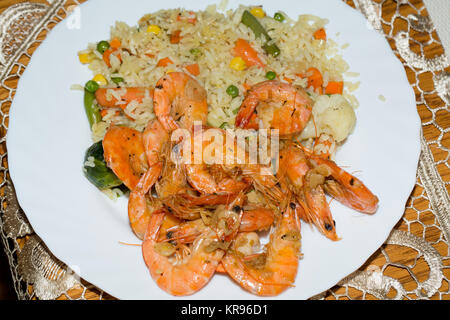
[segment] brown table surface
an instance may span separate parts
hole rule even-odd
[[[431,226],[436,223],[428,199],[421,197],[424,191],[420,185],[416,185],[407,204],[404,217],[394,229],[408,231],[433,243],[433,247],[444,257],[448,257],[449,248],[445,241],[437,241],[442,238],[440,229]],[[367,270],[376,266],[381,267],[386,264],[386,254],[389,258],[390,262],[388,267],[383,269],[383,275],[399,280],[404,287],[409,290],[417,286],[416,282],[408,271],[403,268],[395,266],[396,264],[407,265],[411,264],[417,253],[411,249],[387,244],[375,253],[360,270]],[[433,114],[424,104],[418,103],[418,111],[423,124],[423,135],[427,141],[435,141],[441,133],[436,127],[436,123],[443,129],[450,127],[450,117],[447,109]],[[427,15],[422,1],[413,0],[409,1],[413,6],[407,5],[400,5],[394,0],[374,0],[375,3],[382,3],[382,15],[388,22],[399,6],[401,15],[406,16],[411,13],[417,13],[417,9],[421,10],[421,15]],[[431,72],[422,73],[417,80],[417,73],[409,67],[405,67],[408,78],[413,86],[419,102],[420,88],[429,92],[434,86]],[[336,286],[326,293],[326,299],[343,298],[361,299],[363,295],[360,291]],[[418,281],[422,281],[428,277],[429,269],[427,264],[419,259],[412,269]],[[433,58],[444,54],[443,48],[438,41],[423,47],[426,58]],[[386,24],[381,25],[385,34],[395,33],[402,30],[408,31],[407,26],[400,20],[393,24],[394,31],[391,26]],[[3,297],[11,297],[11,284],[8,277],[3,274],[0,278],[0,299],[3,292],[8,292]],[[435,160],[448,159],[448,151],[431,144],[430,149]],[[441,289],[430,299],[450,299],[448,281],[443,281]],[[447,162],[436,166],[443,181],[449,182],[450,172]],[[432,108],[443,106],[443,101],[436,95],[425,96],[427,104]],[[427,43],[429,35],[413,30],[409,30],[417,41]],[[25,1],[21,0],[2,0],[0,4],[0,13],[10,6]],[[92,287],[82,295],[88,299],[99,299],[99,291]],[[445,279],[450,279],[450,261],[445,258],[443,271]],[[68,292],[69,298],[66,294],[60,297],[62,299],[78,297],[81,289],[74,288]],[[450,136],[447,132],[440,140],[445,149],[450,147]],[[8,79],[8,86],[16,88],[19,76]],[[0,272],[5,273],[5,261],[0,259]],[[389,44],[395,49],[395,44],[392,37],[388,37]],[[22,57],[21,62],[26,65],[29,59],[28,57]],[[2,110],[9,110],[10,103],[1,106]],[[0,87],[0,98],[5,94],[4,89]],[[367,294],[363,298],[374,299],[373,295]],[[438,40],[435,30],[431,36]],[[45,31],[38,38],[45,39]],[[444,186],[449,192],[449,183]],[[32,2],[47,3],[43,1],[27,1]],[[347,3],[354,6],[353,2],[349,0]],[[4,143],[0,146],[4,153]],[[450,72],[449,67],[442,71]],[[110,298],[107,294],[101,298]],[[421,217],[416,217],[419,210]],[[416,298],[413,294],[409,298]],[[34,52],[35,46],[30,51]],[[411,48],[416,49],[413,44]]]

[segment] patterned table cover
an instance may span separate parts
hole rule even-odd
[[[450,260],[449,243],[450,236],[449,159],[449,143],[450,65],[435,29],[421,0],[346,0],[345,2],[363,13],[367,17],[368,25],[384,35],[395,53],[404,65],[409,80],[416,93],[417,108],[422,120],[421,155],[417,173],[416,185],[406,205],[404,216],[393,230],[386,242],[361,268],[341,281],[335,286],[311,299],[449,299]],[[47,0],[47,3],[23,2],[8,7],[0,16],[0,177],[0,235],[8,258],[16,292],[19,299],[114,299],[113,297],[78,277],[76,273],[54,257],[32,229],[19,205],[9,176],[6,145],[6,134],[8,127],[9,111],[16,89],[18,79],[25,69],[35,48],[45,39],[46,33],[84,1],[62,0]]]

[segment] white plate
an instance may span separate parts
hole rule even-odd
[[[110,27],[118,20],[134,25],[143,14],[162,9],[183,7],[183,0],[148,1],[132,0],[92,0],[80,6],[81,29],[71,29],[65,21],[58,24],[36,51],[21,79],[10,113],[10,125],[7,138],[10,171],[19,201],[33,228],[55,256],[79,272],[81,277],[116,297],[123,299],[162,299],[173,298],[156,286],[144,264],[140,248],[119,244],[119,242],[138,243],[129,226],[125,198],[113,203],[86,180],[81,170],[85,151],[91,145],[90,132],[84,111],[81,92],[68,90],[73,83],[83,84],[92,77],[91,72],[77,61],[77,53],[89,43],[109,38]],[[420,121],[416,110],[414,93],[407,80],[404,69],[392,52],[384,37],[369,28],[363,16],[339,0],[305,1],[278,0],[274,1],[258,0],[270,15],[280,9],[294,17],[301,14],[314,14],[331,20],[326,31],[341,44],[350,43],[343,55],[353,71],[360,73],[361,85],[356,94],[361,106],[357,109],[357,124],[355,130],[339,153],[337,159],[338,164],[350,166],[349,171],[361,170],[357,174],[380,199],[379,211],[373,216],[363,215],[347,208],[334,201],[331,206],[341,241],[333,242],[320,235],[318,231],[304,223],[302,230],[302,250],[305,258],[301,261],[295,286],[278,297],[282,299],[306,299],[329,288],[361,266],[383,243],[404,212],[405,203],[414,185],[419,152]],[[204,289],[189,298],[200,299],[255,299],[226,276],[216,275]],[[209,1],[191,1],[188,9],[204,9]],[[254,4],[254,0],[230,1],[230,7],[236,7],[239,3]],[[386,97],[386,103],[377,99],[380,94]]]

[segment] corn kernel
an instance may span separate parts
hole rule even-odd
[[[81,53],[83,54],[79,54],[79,60],[82,64],[86,64],[91,62],[91,58],[89,54],[87,53]]]
[[[103,75],[99,74],[98,74],[94,76],[93,81],[97,82],[100,85],[106,85],[108,83],[106,79]]]
[[[247,66],[246,65],[245,61],[240,57],[236,57],[232,59],[230,63],[230,68],[231,68],[235,70],[240,71],[245,70]]]
[[[251,14],[258,18],[262,18],[266,15],[264,11],[261,7],[255,7],[250,10],[250,12]]]
[[[157,35],[159,34],[161,30],[159,26],[155,25],[149,25],[147,29],[147,33],[155,33],[153,34]]]
[[[165,72],[168,74],[175,72],[175,70],[171,69],[169,69]]]

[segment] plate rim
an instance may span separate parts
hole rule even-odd
[[[23,207],[20,198],[20,192],[14,183],[14,177],[16,168],[13,160],[10,164],[10,149],[14,150],[15,146],[11,148],[11,142],[9,139],[9,133],[11,128],[11,124],[14,123],[13,117],[14,111],[18,107],[15,102],[18,96],[27,94],[21,88],[24,81],[28,75],[29,68],[35,60],[33,58],[49,41],[57,28],[62,28],[68,17],[59,23],[51,30],[47,33],[46,37],[34,52],[22,75],[19,79],[15,96],[11,104],[9,115],[10,119],[9,126],[6,135],[6,141],[9,171],[11,179],[16,190],[16,197],[22,209]],[[370,30],[383,40],[388,48],[391,55],[389,59],[394,61],[402,71],[403,82],[409,89],[415,110],[414,115],[416,119],[417,139],[414,162],[416,163],[416,174],[417,172],[417,165],[420,159],[421,145],[420,141],[421,129],[421,121],[418,113],[414,90],[409,83],[403,64],[396,56],[384,35],[382,35],[374,30]],[[369,257],[375,253],[386,240],[404,213],[404,207],[402,212],[395,218],[395,222],[389,230],[384,230],[381,243],[372,245],[369,253],[367,257],[360,257],[360,262],[358,267],[350,273],[344,272],[341,278],[337,283],[357,270],[366,262]],[[28,217],[26,209],[23,209],[27,218],[34,231],[42,240],[48,248],[51,253],[58,259],[68,265],[65,258],[61,259],[60,256],[64,256],[56,248],[52,248],[50,237],[35,230],[35,224],[32,217]],[[409,186],[410,184],[409,192],[402,197],[403,206],[405,205],[416,183],[416,175],[410,177]],[[337,0],[336,4],[341,5],[348,9],[349,14],[359,15],[361,21],[367,22],[361,13],[341,1]],[[103,289],[90,279],[86,277],[81,278],[96,286],[100,289],[111,295],[116,296],[108,291]],[[81,6],[86,7],[93,5],[94,1],[89,1],[81,4]],[[331,286],[319,291],[322,292],[331,288]],[[254,295],[253,298],[261,298]],[[207,1],[208,4],[214,1]]]

